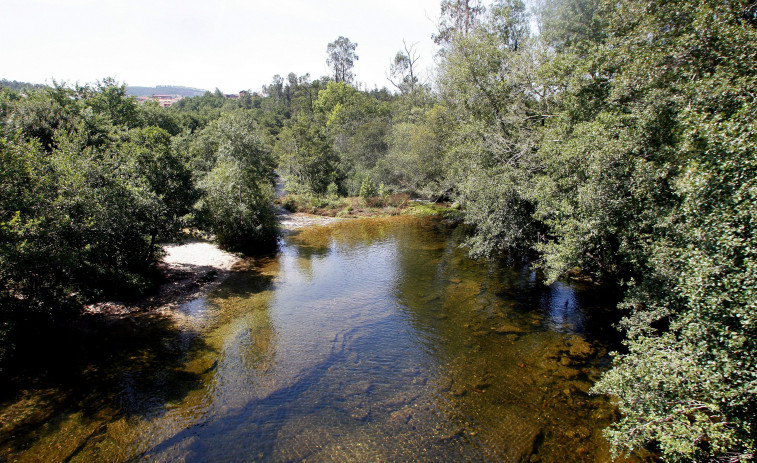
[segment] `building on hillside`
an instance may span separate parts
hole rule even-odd
[[[162,95],[154,94],[150,97],[144,96],[139,96],[135,97],[137,102],[140,104],[150,101],[154,101],[158,103],[161,107],[168,107],[172,105],[178,101],[184,98],[184,97],[176,95]]]
[[[169,107],[184,97],[173,95],[161,95],[153,94],[152,97],[153,100],[158,102],[161,107]]]

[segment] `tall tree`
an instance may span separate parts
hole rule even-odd
[[[344,36],[340,36],[333,42],[328,44],[327,49],[327,65],[333,69],[335,81],[341,82],[352,83],[354,76],[352,70],[354,66],[354,62],[360,58],[354,53],[358,44],[352,42]]]
[[[390,64],[390,74],[389,81],[399,90],[404,94],[413,92],[419,81],[416,71],[416,64],[419,58],[418,54],[414,49],[415,44],[408,45],[403,39],[403,50],[399,50]]]
[[[481,1],[482,0],[443,0],[441,4],[441,16],[438,26],[438,33],[432,36],[435,43],[444,46],[449,45],[456,33],[466,35],[474,30],[479,23],[479,18],[486,10]]]

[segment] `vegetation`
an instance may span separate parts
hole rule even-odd
[[[607,432],[616,452],[649,446],[669,461],[688,461],[714,458],[742,461],[754,458],[757,357],[754,311],[754,188],[757,133],[751,115],[754,109],[757,10],[750,2],[574,1],[550,2],[537,14],[543,33],[535,37],[528,31],[530,18],[522,1],[496,1],[485,13],[459,1],[445,24],[466,24],[446,35],[441,74],[442,100],[457,122],[445,148],[457,194],[466,209],[467,221],[478,229],[469,244],[476,255],[490,255],[501,250],[533,253],[551,281],[575,269],[595,278],[620,282],[625,289],[627,351],[616,356],[614,365],[594,390],[615,395],[624,417]]]
[[[468,243],[472,255],[489,259],[508,252],[529,255],[550,281],[577,272],[594,280],[613,282],[623,289],[625,347],[594,391],[615,395],[623,417],[606,433],[617,453],[647,447],[668,461],[743,460],[754,459],[757,409],[756,250],[753,227],[757,213],[757,131],[755,124],[757,77],[757,7],[750,1],[577,0],[547,1],[530,10],[522,0],[469,1],[444,0],[436,41],[441,47],[436,91],[418,75],[418,55],[405,42],[387,71],[398,91],[361,91],[351,86],[357,44],[342,36],[327,46],[327,61],[335,73],[315,80],[308,75],[274,76],[271,84],[231,100],[218,90],[182,100],[168,110],[149,104],[138,107],[117,83],[108,80],[89,87],[0,90],[0,302],[5,313],[59,310],[115,289],[139,291],[157,254],[156,242],[190,225],[212,232],[225,247],[250,251],[272,245],[275,235],[271,184],[275,170],[286,179],[290,195],[282,200],[284,207],[350,217],[363,208],[438,212],[440,208],[408,201],[410,197],[453,201],[463,209],[441,212],[462,215],[473,231]]]

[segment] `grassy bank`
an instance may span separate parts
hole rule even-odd
[[[359,197],[324,197],[290,194],[278,199],[277,204],[291,212],[299,212],[331,217],[344,218],[377,217],[383,217],[408,214],[413,215],[425,216],[438,215],[453,219],[461,218],[462,214],[457,204],[441,203],[434,203],[410,199],[408,194],[401,193],[385,196],[376,196],[367,198]]]

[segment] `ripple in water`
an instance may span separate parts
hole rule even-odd
[[[616,417],[606,398],[589,395],[589,389],[604,369],[613,335],[606,317],[615,303],[611,295],[564,281],[545,287],[525,263],[502,265],[468,259],[456,235],[432,219],[394,218],[344,221],[330,226],[299,229],[286,236],[277,256],[250,261],[247,270],[236,273],[208,297],[183,304],[173,316],[144,317],[95,330],[85,347],[100,352],[64,374],[49,375],[4,403],[0,453],[3,459],[25,461],[300,461],[609,461],[608,446],[600,431]],[[60,349],[83,350],[76,346],[55,346]]]

